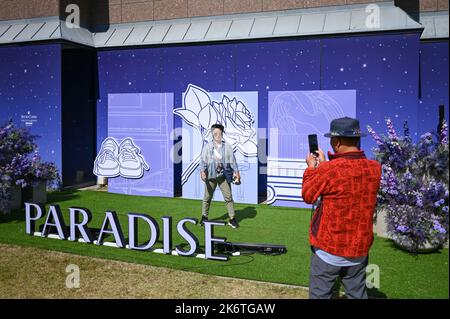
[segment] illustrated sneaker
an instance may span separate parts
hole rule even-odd
[[[202,215],[202,217],[200,223],[201,226],[204,226],[204,222],[209,220],[208,219],[208,218]]]
[[[96,176],[109,177],[117,177],[120,173],[120,166],[117,158],[119,151],[119,146],[117,142],[114,138],[108,137],[103,141],[99,152],[94,162],[94,167],[93,172]]]
[[[239,225],[235,218],[231,219],[230,219],[228,223],[228,225],[232,227],[233,228],[238,228],[239,226]]]
[[[143,176],[144,170],[149,170],[149,167],[142,155],[140,153],[140,148],[134,144],[132,138],[125,138],[121,143],[119,147],[119,154],[118,159],[120,166],[120,176],[128,178],[139,178]]]

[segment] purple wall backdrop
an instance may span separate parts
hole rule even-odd
[[[188,83],[195,83],[211,92],[224,91],[258,91],[259,128],[267,128],[268,91],[329,90],[356,90],[356,114],[363,126],[369,124],[382,133],[385,129],[384,120],[386,116],[392,117],[396,126],[400,131],[404,120],[408,121],[412,132],[416,137],[437,127],[437,105],[444,104],[448,121],[448,41],[430,42],[420,42],[418,33],[397,34],[310,39],[182,46],[163,48],[143,48],[116,50],[101,50],[98,55],[100,97],[97,104],[97,149],[107,134],[107,96],[111,93],[151,93],[174,92],[174,106],[181,105],[182,94]],[[32,133],[42,136],[38,141],[43,158],[54,162],[61,168],[61,48],[59,44],[0,47],[0,119],[4,121],[11,117],[18,125],[24,125],[20,117],[29,113],[39,120],[31,127]],[[266,144],[260,133],[260,160],[259,191],[263,193],[266,188],[265,162]],[[370,155],[370,149],[374,144],[369,137],[364,139],[362,145]],[[181,165],[175,165],[175,182],[181,173]],[[174,127],[181,127],[181,120],[175,116]]]
[[[2,124],[11,118],[17,126],[29,127],[32,134],[40,136],[37,142],[43,161],[53,161],[61,171],[62,166],[61,159],[61,46],[57,44],[40,45],[9,47],[0,47],[0,120]],[[36,122],[25,121],[27,115]]]
[[[448,82],[448,74],[442,71],[448,63],[448,44],[421,44],[418,33],[342,37],[323,39],[311,39],[217,44],[118,50],[107,50],[99,52],[99,71],[100,99],[98,103],[98,142],[106,137],[107,117],[107,93],[118,93],[173,92],[175,106],[181,105],[182,94],[188,84],[193,83],[211,92],[224,91],[258,91],[259,128],[267,128],[268,91],[333,90],[356,90],[356,115],[364,128],[368,123],[380,132],[385,132],[385,117],[390,116],[400,132],[405,119],[409,122],[411,133],[416,137],[437,125],[437,116],[431,111],[425,119],[419,112],[422,108],[419,103],[420,91],[420,64],[422,68],[422,103],[432,105],[441,100],[448,104],[448,94],[444,92]],[[259,192],[265,196],[266,183],[265,168],[267,148],[259,133],[260,163]],[[368,137],[363,139],[362,146],[370,156],[374,142]],[[439,77],[431,74],[434,64],[441,69]],[[181,175],[181,166],[175,166],[175,180]],[[181,127],[181,120],[175,116],[174,127]],[[420,62],[420,49],[422,49],[422,58]]]
[[[412,136],[420,135],[420,129],[417,125],[419,88],[419,34],[406,34],[404,35],[392,35],[328,39],[323,41],[323,77],[322,89],[355,89],[357,93],[357,111],[356,116],[360,120],[362,128],[369,124],[378,132],[386,132],[385,117],[391,117],[397,129],[402,130],[404,120],[408,120]],[[370,154],[370,149],[376,145],[370,136],[362,139],[362,147]]]
[[[420,47],[421,84],[421,98],[419,101],[419,109],[418,124],[421,128],[422,132],[437,130],[438,115],[438,106],[442,104],[445,106],[445,116],[448,124],[449,118],[449,96],[448,92],[449,72],[449,65],[448,56],[449,50],[448,41],[436,42],[422,43]]]

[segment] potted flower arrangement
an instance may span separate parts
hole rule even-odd
[[[30,198],[42,203],[46,201],[46,187],[48,182],[52,183],[49,186],[56,188],[59,186],[59,178],[57,169],[55,164],[41,161],[40,157],[37,150],[37,146],[34,141],[38,137],[31,134],[25,128],[16,128],[11,121],[0,127],[0,212],[8,212],[21,206],[22,189],[29,187],[35,190],[40,189],[41,196],[34,196]]]
[[[27,161],[24,156],[19,155],[31,153],[35,146],[34,143],[35,136],[30,135],[25,129],[15,128],[12,122],[10,121],[0,127],[0,212],[8,212],[12,209],[20,208],[21,202],[21,192],[20,177],[24,175],[27,169]],[[18,184],[15,183],[19,180]]]
[[[0,185],[0,211],[8,212],[12,210],[20,208],[22,203],[22,187],[27,184],[23,178],[28,172],[29,162],[25,156],[21,155],[16,155],[9,161],[2,160],[2,164],[0,167],[0,174],[1,178]],[[3,156],[1,157],[5,158],[4,153]]]
[[[399,247],[411,252],[426,252],[436,250],[448,241],[449,213],[449,182],[448,157],[449,149],[447,124],[443,122],[441,132],[435,134],[431,133],[423,134],[415,144],[410,136],[407,122],[403,123],[404,131],[403,137],[398,135],[390,118],[386,119],[387,127],[387,135],[379,135],[368,125],[368,130],[377,144],[373,151],[377,160],[382,164],[382,176],[380,188],[378,195],[378,213],[383,210],[386,214],[385,221],[387,228],[387,233]]]
[[[55,164],[48,162],[42,162],[38,151],[35,151],[33,157],[29,162],[28,169],[25,173],[24,178],[24,183],[21,185],[24,191],[23,194],[24,199],[37,203],[45,203],[47,199],[47,188],[58,188],[59,176],[57,168]]]

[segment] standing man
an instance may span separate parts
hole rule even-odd
[[[207,143],[202,150],[200,166],[200,174],[201,178],[205,183],[205,191],[202,206],[202,217],[200,222],[201,226],[208,218],[210,204],[214,194],[215,188],[219,185],[226,205],[229,217],[228,225],[234,228],[240,227],[235,218],[235,212],[231,186],[233,179],[236,184],[240,184],[240,175],[233,150],[232,146],[223,140],[224,127],[219,124],[213,124],[211,130],[213,140]]]
[[[310,271],[310,282],[309,295],[311,299],[324,299],[332,297],[332,289],[337,278],[341,279],[347,298],[367,299],[366,280],[366,274],[365,270],[368,263],[368,253],[373,241],[373,219],[381,176],[381,165],[376,161],[367,159],[363,151],[359,149],[361,133],[359,121],[348,117],[332,120],[330,127],[330,132],[324,135],[331,138],[330,143],[334,153],[328,153],[329,161],[326,161],[323,151],[319,149],[318,156],[310,153],[306,159],[308,167],[303,176],[302,197],[306,203],[313,204],[319,199],[318,205],[311,222],[310,229],[310,241],[312,252]]]

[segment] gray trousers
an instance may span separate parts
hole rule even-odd
[[[333,295],[333,286],[339,276],[344,287],[346,297],[349,299],[367,299],[366,278],[366,267],[368,263],[368,258],[366,258],[364,262],[358,265],[346,267],[339,267],[326,263],[319,257],[314,252],[311,258],[310,273],[309,298],[312,299],[331,299]]]
[[[234,201],[232,195],[231,186],[226,180],[224,176],[213,179],[206,180],[205,185],[205,189],[203,201],[202,206],[202,216],[208,217],[210,205],[214,194],[214,192],[218,184],[221,190],[227,209],[230,220],[235,217]]]

